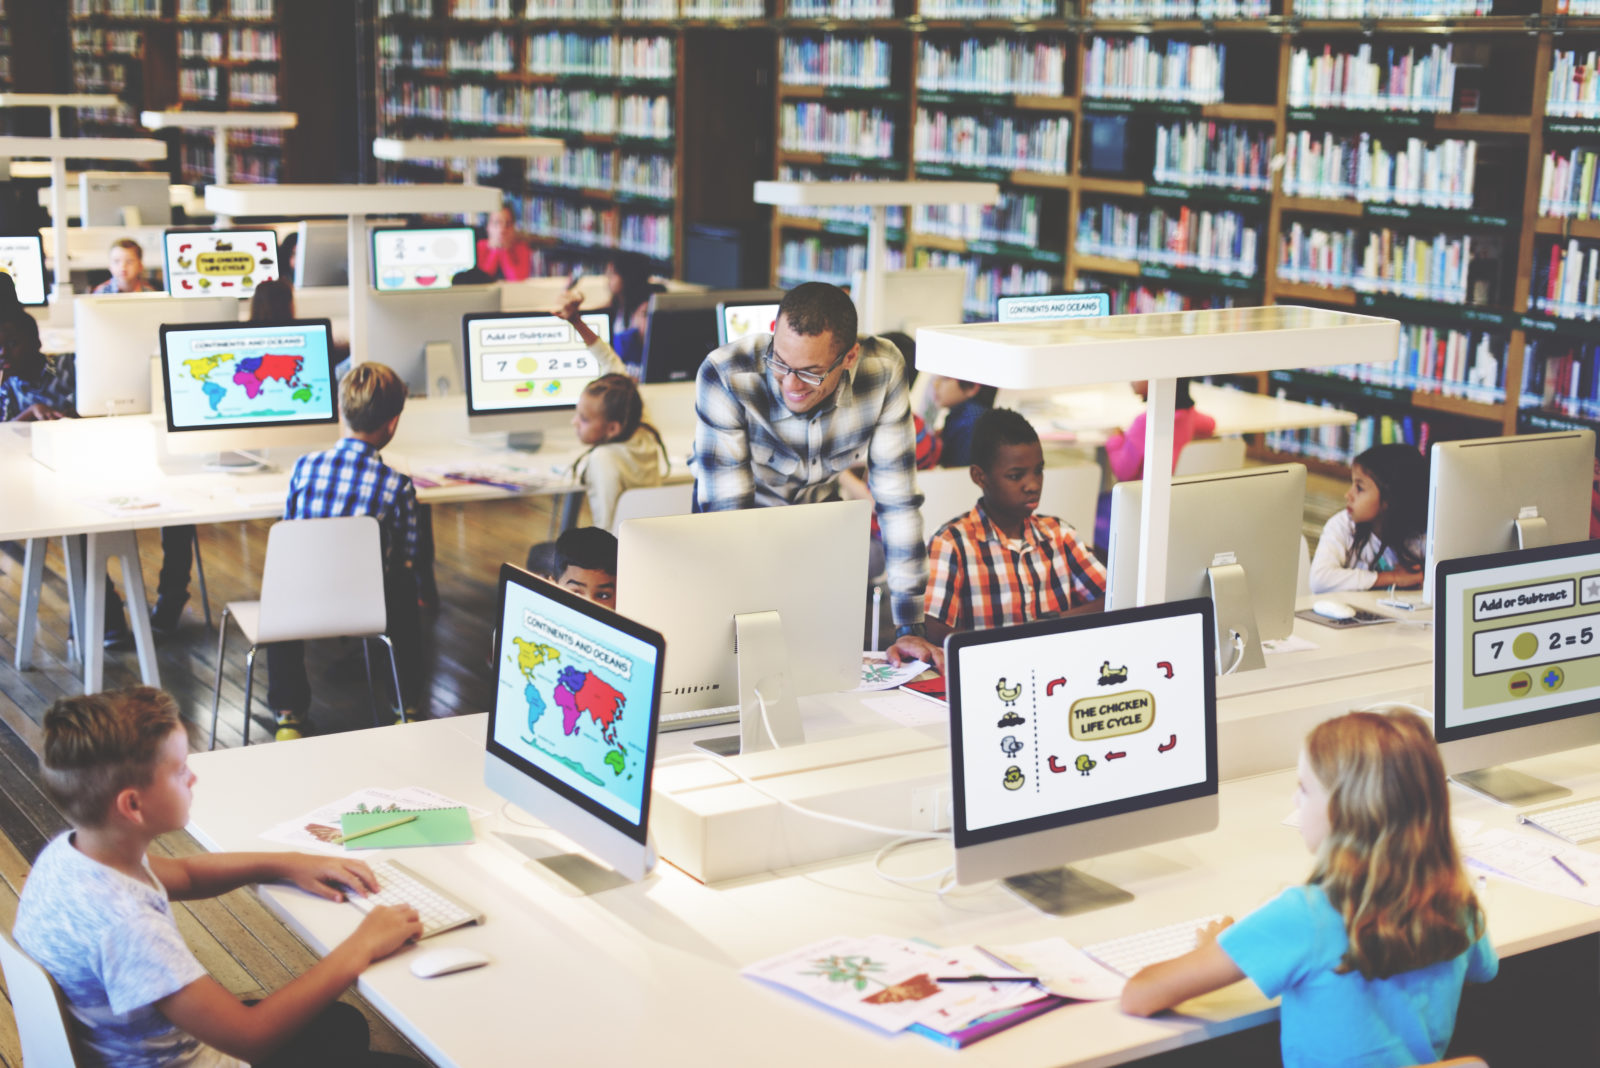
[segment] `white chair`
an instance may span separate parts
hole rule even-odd
[[[26,954],[7,931],[0,929],[0,968],[3,972],[17,1027],[23,1065],[29,1066],[48,1066],[52,1068],[69,1068],[77,1063],[69,1022],[69,1009],[56,983],[46,970]]]
[[[1236,470],[1244,466],[1246,443],[1243,437],[1193,438],[1181,451],[1174,471],[1174,475],[1195,475],[1221,471]]]
[[[921,509],[924,539],[929,541],[942,525],[970,510],[981,495],[979,487],[972,481],[967,467],[924,469],[916,472],[917,485],[924,497]]]
[[[1038,513],[1062,519],[1074,527],[1084,545],[1092,543],[1098,501],[1103,474],[1100,466],[1092,461],[1046,467]]]
[[[692,496],[694,485],[692,480],[651,487],[638,487],[624,491],[619,497],[614,511],[612,527],[613,533],[625,521],[632,519],[661,517],[690,514],[692,507]]]
[[[380,640],[388,651],[395,695],[401,694],[393,645],[386,631],[386,608],[379,524],[373,516],[346,517],[279,521],[269,532],[260,601],[228,602],[220,619],[213,701],[210,748],[214,748],[228,623],[230,615],[250,645],[247,655],[244,695],[244,745],[249,744],[254,659],[260,646],[278,642],[336,637],[361,637],[376,724],[380,715],[372,685],[369,639]]]

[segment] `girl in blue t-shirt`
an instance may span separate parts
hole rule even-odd
[[[1281,894],[1237,923],[1225,920],[1201,930],[1196,949],[1181,957],[1145,968],[1129,981],[1122,996],[1123,1011],[1147,1016],[1247,977],[1269,998],[1281,996],[1281,1043],[1285,1068],[1396,1068],[1441,1059],[1449,1042],[1464,981],[1489,981],[1497,972],[1497,958],[1487,938],[1484,919],[1452,837],[1445,773],[1430,728],[1411,711],[1357,712],[1323,722],[1308,735],[1299,760],[1297,800],[1300,834],[1316,859],[1308,882]]]

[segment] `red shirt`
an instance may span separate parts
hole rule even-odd
[[[492,248],[487,239],[479,239],[477,246],[477,267],[493,278],[509,281],[523,281],[530,277],[532,270],[530,246],[520,240],[506,248]]]

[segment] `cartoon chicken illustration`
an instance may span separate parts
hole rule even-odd
[[[999,697],[1008,707],[1014,705],[1023,690],[1020,683],[1008,687],[1006,678],[1002,677],[997,681],[996,692]]]

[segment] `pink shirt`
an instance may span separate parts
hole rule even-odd
[[[531,251],[528,245],[519,240],[512,245],[499,249],[491,247],[486,239],[479,239],[477,250],[477,267],[494,278],[510,281],[524,281],[531,275]]]
[[[1105,446],[1111,468],[1118,481],[1138,480],[1143,477],[1146,413],[1140,413],[1126,432],[1114,432],[1108,439]],[[1215,419],[1193,408],[1178,409],[1175,413],[1173,467],[1176,468],[1177,458],[1183,449],[1193,438],[1213,436],[1215,430]]]

